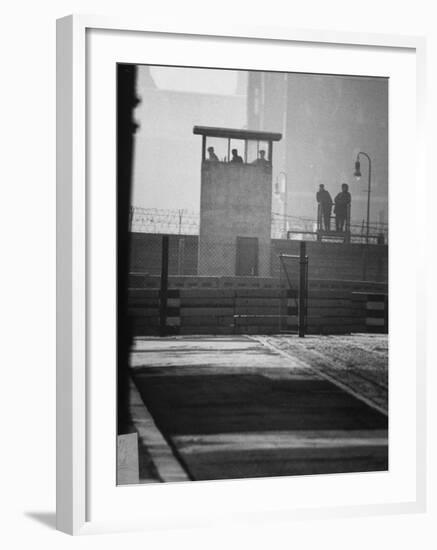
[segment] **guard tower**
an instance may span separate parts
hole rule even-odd
[[[273,142],[282,139],[281,133],[262,132],[224,128],[194,126],[193,133],[202,136],[200,221],[198,274],[208,276],[270,276],[271,215]]]

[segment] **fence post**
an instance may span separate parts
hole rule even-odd
[[[184,237],[179,237],[178,240],[178,275],[184,275],[184,265],[185,245],[185,241]]]
[[[168,274],[169,252],[169,236],[165,234],[162,238],[162,246],[161,269],[160,294],[159,297],[160,326],[160,336],[162,337],[166,335],[167,331],[166,325],[167,321],[167,306],[168,284]]]
[[[351,234],[350,221],[351,211],[350,204],[348,204],[347,207],[346,223],[345,230],[345,235],[344,242],[346,243],[350,243],[351,241]]]
[[[322,233],[322,210],[321,203],[318,203],[317,210],[317,240],[320,241],[322,240],[321,231]]]
[[[298,314],[298,331],[299,337],[304,337],[305,335],[306,306],[307,270],[306,245],[305,241],[301,241],[300,244],[299,271],[299,291]]]

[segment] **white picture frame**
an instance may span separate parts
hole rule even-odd
[[[171,37],[193,36],[237,40],[250,45],[251,41],[262,41],[270,44],[289,43],[316,44],[319,48],[327,46],[393,49],[412,53],[415,58],[416,104],[409,106],[416,114],[415,155],[414,164],[416,186],[415,193],[420,193],[425,181],[424,154],[424,104],[425,40],[419,37],[314,31],[282,28],[238,27],[231,25],[227,28],[192,24],[189,28],[151,25],[146,22],[91,16],[74,15],[58,20],[57,26],[57,529],[70,534],[79,534],[182,525],[204,525],[209,522],[188,506],[178,521],[176,512],[167,514],[159,503],[153,521],[144,512],[130,519],[109,515],[95,519],[89,513],[93,463],[90,453],[89,413],[95,396],[90,392],[91,366],[90,360],[92,343],[89,330],[90,300],[90,262],[89,251],[90,201],[87,126],[90,106],[87,84],[90,67],[88,62],[89,32],[94,30],[111,33],[134,33],[138,36],[150,34],[164,40]],[[346,505],[308,507],[282,504],[273,510],[255,502],[241,515],[235,514],[236,519],[279,519],[331,517],[371,514],[387,514],[424,511],[426,498],[425,429],[426,424],[424,334],[424,252],[419,245],[417,252],[417,284],[413,307],[416,311],[415,384],[410,397],[415,403],[415,497],[404,500]],[[218,491],[223,499],[236,486],[237,490],[249,488],[248,482],[228,482],[219,486],[200,484],[195,489],[183,483],[177,488],[178,499],[195,490],[195,498],[208,498],[208,491]],[[163,487],[143,487],[134,490],[150,491],[150,499],[162,500],[157,491]],[[216,516],[217,521],[230,521],[229,515]],[[415,219],[416,231],[420,231],[422,220]],[[279,490],[280,485],[276,481],[270,490]],[[125,492],[133,488],[119,488]],[[171,46],[166,55],[171,57]],[[115,417],[107,421],[115,423]]]

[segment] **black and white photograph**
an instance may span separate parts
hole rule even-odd
[[[296,2],[272,1],[201,3],[196,0],[149,2],[16,0],[3,8],[2,165],[2,399],[2,548],[55,550],[135,547],[156,550],[375,550],[388,545],[398,550],[437,548],[437,483],[436,375],[437,281],[434,164],[437,118],[437,34],[432,1],[416,2],[404,7],[392,0],[355,5],[345,0]]]
[[[389,309],[388,283],[389,231],[389,78],[369,75],[318,74],[118,63],[117,68],[117,437],[117,485],[121,485],[389,471],[388,419]]]

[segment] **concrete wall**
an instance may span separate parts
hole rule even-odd
[[[131,233],[130,252],[130,273],[140,273],[152,275],[159,275],[161,272],[162,234]],[[172,275],[197,275],[198,247],[198,235],[169,235],[169,273]]]
[[[364,280],[382,282],[388,282],[388,245],[372,245],[368,247],[363,244],[324,243],[311,241],[306,243],[306,248],[309,259],[309,279]],[[299,254],[299,241],[272,239],[271,276],[276,277],[280,276],[279,253],[294,255]],[[298,262],[294,260],[284,260],[289,275],[292,279],[297,280],[298,274]]]
[[[366,260],[366,246],[358,244],[351,244],[307,242],[307,253],[309,257],[309,278],[314,279],[326,279],[363,281],[363,267]],[[132,233],[131,238],[130,273],[155,275],[159,277],[161,270],[161,251],[162,235],[156,234]],[[197,268],[198,254],[198,237],[190,235],[170,235],[169,266],[169,275],[178,275],[193,276],[190,280],[193,285],[198,272]],[[368,248],[366,280],[372,281],[387,282],[388,278],[388,247],[384,245],[373,245]],[[299,248],[299,241],[272,239],[271,244],[271,268],[268,276],[279,277],[279,261],[278,257],[280,253],[298,254]],[[202,277],[203,283],[220,278],[224,283],[236,278],[220,277],[220,273],[216,271],[209,277]],[[262,277],[241,277],[239,282],[250,280],[252,286],[262,284]],[[297,266],[295,262],[287,261],[292,279],[297,279]],[[270,283],[275,279],[269,278]]]
[[[228,276],[236,274],[236,245],[237,237],[258,237],[258,276],[270,276],[271,188],[271,169],[253,165],[224,163],[211,163],[205,162],[202,167],[198,274],[207,276],[218,275]]]

